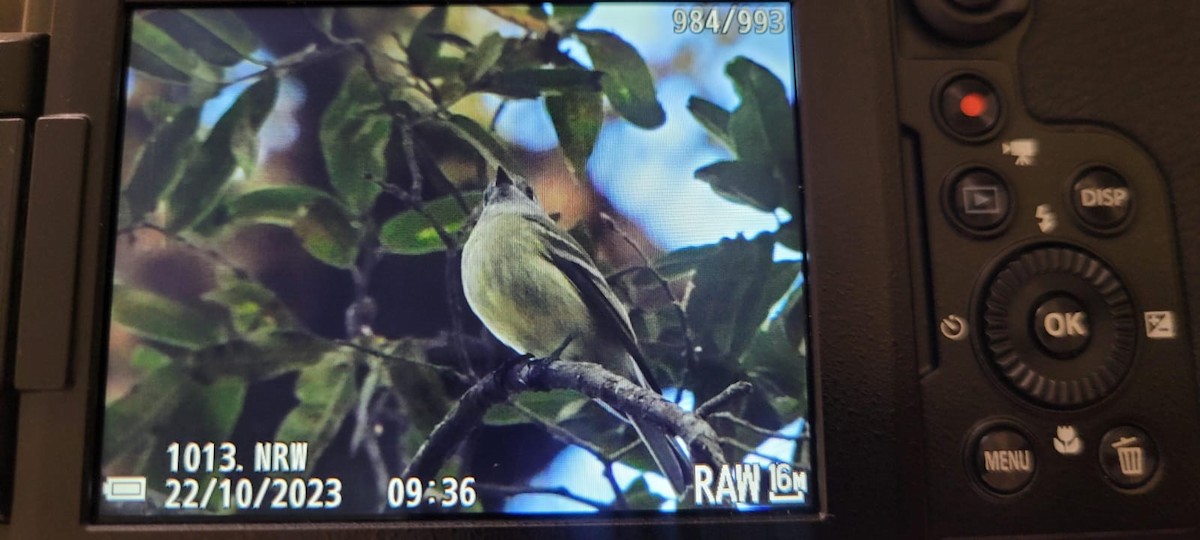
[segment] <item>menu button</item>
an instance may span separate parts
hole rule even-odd
[[[1027,437],[1020,432],[1008,427],[995,427],[985,432],[978,440],[975,447],[975,457],[976,475],[983,485],[991,491],[1001,494],[1010,494],[1018,492],[1028,485],[1036,470],[1036,458],[1031,444]]]

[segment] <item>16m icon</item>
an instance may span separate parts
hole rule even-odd
[[[769,485],[768,500],[772,503],[786,503],[791,504],[804,503],[809,488],[808,483],[807,471],[797,471],[789,463],[771,463],[769,467]]]

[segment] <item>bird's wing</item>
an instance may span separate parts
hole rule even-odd
[[[661,389],[653,377],[646,359],[640,350],[628,316],[618,299],[587,253],[569,234],[563,232],[557,235],[544,235],[548,244],[547,255],[578,289],[585,303],[597,317],[597,323],[610,330],[620,338],[625,348],[634,361],[644,383],[648,387],[661,394]],[[561,230],[546,216],[524,216],[540,226]]]

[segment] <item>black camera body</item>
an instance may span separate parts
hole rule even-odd
[[[146,7],[308,5],[289,1],[28,0],[21,21],[0,20],[12,34],[0,34],[0,354],[5,396],[0,402],[0,538],[331,538],[716,537],[742,533],[773,538],[1000,537],[1012,536],[1194,538],[1200,528],[1200,399],[1196,374],[1200,271],[1200,167],[1194,133],[1200,110],[1190,84],[1200,79],[1200,6],[1167,1],[1003,0],[793,1],[811,359],[814,506],[805,512],[564,517],[286,523],[109,524],[95,523],[109,274],[115,238],[122,80],[130,9]]]

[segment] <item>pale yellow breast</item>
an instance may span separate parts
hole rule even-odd
[[[536,224],[517,215],[486,216],[474,229],[464,248],[462,266],[464,290],[469,306],[484,324],[498,339],[519,352],[545,356],[558,347],[568,335],[574,335],[581,345],[595,341],[589,313],[577,289],[566,276],[555,267],[545,254]]]

